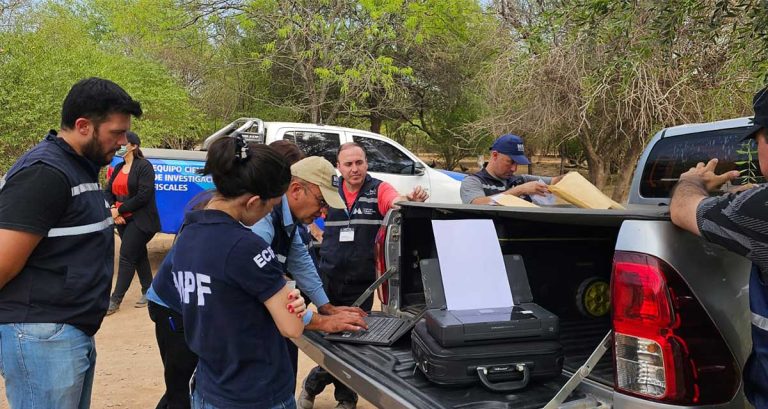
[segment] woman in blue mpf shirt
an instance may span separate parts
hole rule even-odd
[[[184,334],[190,348],[199,358],[193,381],[192,407],[201,409],[228,408],[295,408],[294,394],[295,380],[283,337],[299,337],[304,327],[301,318],[305,308],[303,299],[288,286],[272,249],[248,228],[271,211],[286,190],[291,178],[290,167],[273,149],[263,145],[248,145],[240,137],[219,139],[210,147],[203,173],[212,175],[216,190],[204,210],[190,212],[176,242],[168,279],[162,281],[175,287],[183,316]],[[297,300],[286,306],[290,296]]]

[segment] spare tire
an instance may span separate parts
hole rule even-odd
[[[576,292],[576,305],[580,313],[586,317],[591,318],[597,318],[605,316],[610,312],[610,286],[607,281],[599,277],[589,277],[581,282]]]

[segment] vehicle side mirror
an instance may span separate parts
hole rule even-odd
[[[414,162],[414,175],[421,176],[422,176],[426,173],[425,165],[420,162]]]

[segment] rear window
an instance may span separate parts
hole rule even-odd
[[[650,153],[645,165],[640,186],[640,195],[647,198],[668,198],[672,189],[679,179],[679,175],[683,173],[700,162],[705,162],[716,157],[719,161],[715,172],[719,174],[735,169],[740,171],[742,176],[731,184],[762,183],[766,180],[760,173],[755,140],[740,141],[744,128],[728,129],[663,138],[657,142]]]

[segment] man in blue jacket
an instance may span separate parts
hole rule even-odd
[[[335,306],[330,303],[315,265],[299,233],[299,223],[308,224],[320,216],[322,210],[329,207],[341,209],[344,205],[333,184],[337,180],[333,164],[320,157],[314,156],[302,159],[291,166],[292,180],[280,203],[276,205],[272,212],[253,226],[252,230],[268,243],[275,252],[277,259],[282,266],[286,275],[297,281],[297,287],[315,304],[320,315],[316,315],[309,309],[303,318],[308,329],[330,332],[355,331],[367,327],[363,318],[366,314],[359,307]],[[297,371],[298,357],[298,349],[288,338],[287,341],[295,375]]]

